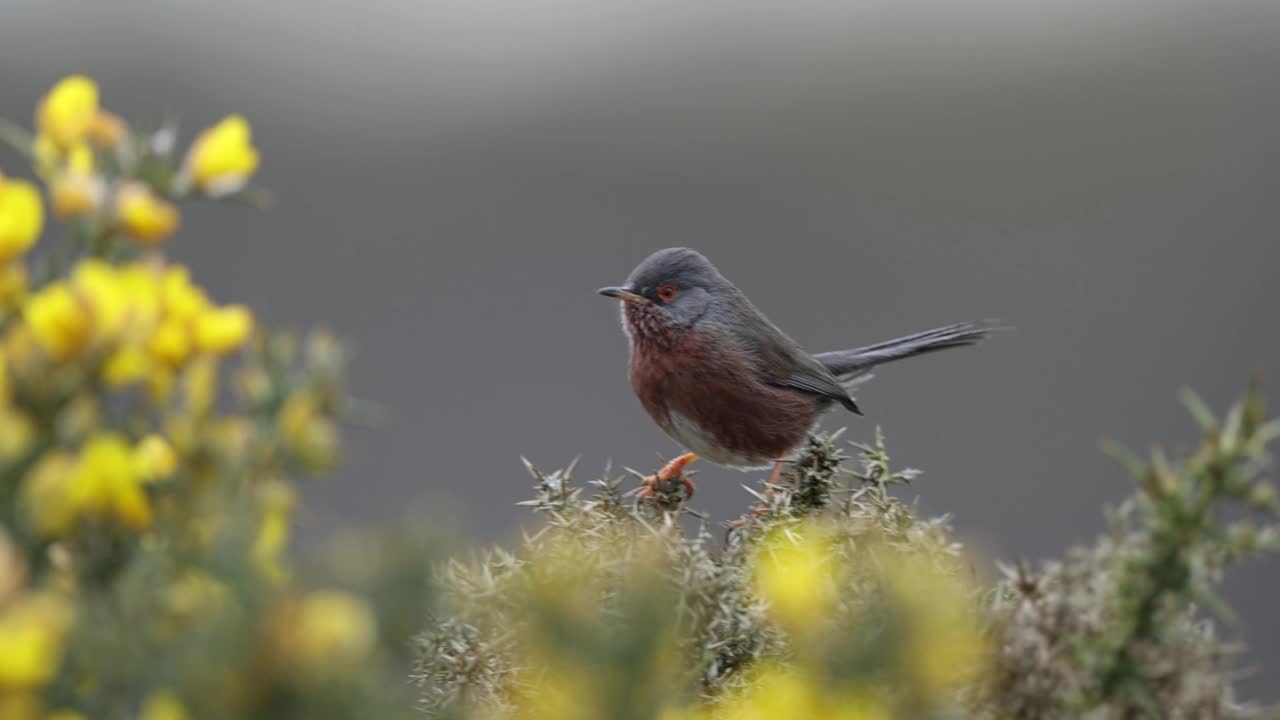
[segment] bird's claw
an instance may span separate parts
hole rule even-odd
[[[689,487],[693,486],[684,475],[683,471],[686,466],[698,459],[698,455],[694,453],[685,453],[673,459],[663,466],[654,477],[658,480],[664,482],[669,482],[673,480],[680,480]]]
[[[684,492],[683,500],[688,501],[695,494],[695,486],[684,472],[684,467],[699,458],[695,453],[686,453],[668,462],[656,473],[642,479],[642,487],[636,497],[637,505],[653,496],[655,501],[664,505],[674,500],[679,501],[678,489],[682,488]]]

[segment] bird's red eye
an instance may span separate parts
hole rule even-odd
[[[658,288],[657,292],[658,298],[664,302],[669,302],[675,299],[678,295],[678,290],[673,284],[663,284]]]

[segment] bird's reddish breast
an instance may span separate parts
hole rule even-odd
[[[723,464],[747,467],[761,466],[785,456],[802,442],[820,411],[820,400],[815,396],[762,383],[752,367],[740,361],[742,353],[729,351],[725,339],[710,331],[688,330],[668,331],[654,337],[632,324],[631,384],[644,407],[664,431],[690,449]]]

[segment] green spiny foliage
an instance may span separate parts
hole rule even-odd
[[[1204,614],[1230,622],[1231,610],[1214,590],[1228,564],[1280,547],[1280,528],[1274,522],[1280,509],[1273,486],[1259,476],[1267,464],[1266,445],[1280,435],[1280,420],[1265,421],[1261,394],[1256,386],[1220,423],[1197,396],[1187,391],[1183,398],[1203,432],[1199,447],[1176,463],[1157,448],[1146,461],[1116,448],[1112,452],[1139,482],[1139,491],[1111,513],[1111,530],[1091,548],[1072,550],[1065,559],[1047,564],[1038,574],[1023,566],[1008,569],[994,608],[1004,642],[990,700],[1003,717],[1036,718],[1238,718],[1262,716],[1261,710],[1238,703],[1233,695],[1234,659],[1240,648],[1219,639],[1213,623]]]

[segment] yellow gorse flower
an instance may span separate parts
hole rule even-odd
[[[68,488],[70,479],[75,467],[74,457],[62,451],[54,451],[44,454],[32,469],[28,471],[23,481],[21,501],[27,518],[38,535],[44,538],[52,538],[64,536],[70,531],[76,518]]]
[[[196,320],[195,331],[196,344],[203,351],[221,355],[231,352],[242,346],[251,335],[253,328],[253,317],[248,308],[242,305],[230,305],[219,308],[211,308],[200,314]]]
[[[70,287],[80,304],[90,315],[96,341],[103,343],[115,341],[123,336],[135,310],[129,291],[116,268],[102,260],[90,259],[78,264],[71,275]]]
[[[102,376],[107,385],[114,387],[128,385],[144,381],[153,370],[152,364],[147,354],[142,350],[136,347],[126,347],[112,354],[107,358],[102,367]]]
[[[210,303],[203,290],[192,282],[189,273],[185,267],[179,265],[166,268],[161,281],[161,301],[165,308],[168,316],[179,322],[189,322],[207,309]]]
[[[580,663],[559,662],[547,672],[545,680],[538,683],[536,692],[530,693],[527,699],[513,716],[528,720],[595,720],[603,716],[600,706],[599,691],[589,668]],[[543,670],[543,666],[536,669]]]
[[[88,344],[92,331],[92,319],[66,282],[55,282],[46,286],[23,306],[24,320],[40,347],[54,360],[65,360],[76,354]]]
[[[357,596],[341,591],[312,591],[288,606],[280,615],[277,640],[279,649],[306,674],[323,676],[341,672],[343,668],[364,662],[373,651],[377,635],[376,619],[370,607]]]
[[[165,240],[175,232],[180,222],[180,215],[176,207],[159,197],[145,184],[138,182],[127,182],[116,191],[114,207],[116,219],[120,227],[131,239],[144,246],[153,246]]]
[[[290,448],[307,467],[317,469],[329,467],[336,461],[338,448],[334,422],[323,413],[312,395],[302,391],[291,394],[285,401],[277,417],[277,427]]]
[[[64,639],[74,619],[74,610],[66,599],[52,592],[39,592],[23,596],[0,611],[0,688],[31,689],[40,687],[49,681],[57,671],[61,663]]]
[[[56,83],[39,105],[36,114],[36,126],[40,136],[46,138],[57,147],[64,150],[83,140],[89,132],[99,112],[99,92],[97,84],[91,79],[83,75],[71,75]]]
[[[26,293],[28,285],[28,278],[25,266],[19,261],[11,261],[0,266],[0,316],[15,307]]]
[[[54,177],[49,184],[50,201],[55,214],[63,218],[84,216],[93,212],[100,206],[104,192],[104,184],[99,177],[69,172],[64,172]]]
[[[964,582],[932,565],[928,559],[896,552],[894,561],[885,565],[884,576],[896,604],[905,611],[907,626],[904,642],[907,669],[926,691],[939,694],[958,688],[980,675],[992,656],[989,640],[983,633],[972,590]]]
[[[177,617],[191,619],[203,614],[212,615],[229,605],[231,601],[231,595],[226,585],[214,576],[199,568],[193,568],[187,570],[166,589],[164,595],[165,609]]]
[[[801,632],[819,628],[830,615],[836,601],[835,566],[829,547],[829,540],[817,528],[802,526],[797,529],[780,528],[764,541],[756,559],[755,579],[757,591],[770,605],[771,614],[790,631]]]
[[[182,388],[188,411],[195,416],[206,416],[212,409],[217,397],[218,373],[215,359],[207,355],[197,355],[186,367],[182,375]]]
[[[91,149],[87,144],[80,142],[70,148],[66,156],[65,166],[68,171],[84,175],[88,175],[94,172],[96,163],[95,158]]]
[[[0,351],[0,407],[8,406],[12,398],[12,383],[10,377],[10,372],[6,356]]]
[[[29,417],[21,411],[11,407],[0,406],[0,464],[7,465],[21,458],[31,447],[36,437],[36,426]]]
[[[29,250],[38,238],[43,228],[44,218],[44,209],[39,192],[33,184],[23,180],[7,179],[0,175],[0,263],[7,263]]]
[[[151,508],[135,464],[133,449],[123,437],[113,434],[104,434],[92,438],[82,451],[68,488],[70,502],[74,515],[116,520],[127,528],[137,530],[147,528],[152,522]]]
[[[42,178],[46,178],[55,173],[61,168],[64,160],[64,150],[57,145],[51,138],[45,135],[38,135],[34,141],[32,149],[34,170]]]
[[[289,538],[291,516],[296,503],[296,496],[292,488],[284,482],[274,481],[263,484],[258,493],[261,515],[258,529],[252,548],[252,555],[261,570],[269,577],[279,580],[285,579],[286,575],[282,560]]]
[[[177,695],[167,690],[150,694],[143,703],[139,716],[139,720],[186,720],[189,716],[185,707]]]
[[[758,678],[747,690],[726,699],[707,718],[731,718],[735,720],[772,720],[776,718],[788,718],[792,720],[892,720],[895,716],[890,707],[872,691],[856,688],[834,688],[824,685],[821,672],[802,672],[780,665],[770,665],[756,671]]]
[[[256,170],[260,160],[258,152],[251,143],[251,128],[243,116],[231,115],[201,133],[193,143],[186,160],[186,173],[193,186],[209,194],[218,195],[236,191],[242,187]]]
[[[154,359],[161,363],[171,366],[178,366],[190,355],[192,348],[191,334],[186,323],[173,319],[168,319],[159,325],[148,344],[148,349]]]
[[[134,460],[137,474],[140,479],[147,482],[152,482],[165,479],[173,475],[178,465],[178,459],[177,455],[169,443],[161,436],[157,434],[150,434],[143,438],[138,444],[134,451]]]
[[[144,478],[138,466],[138,451],[123,437],[113,433],[100,433],[90,438],[77,456],[59,451],[46,453],[27,475],[22,488],[22,500],[27,515],[37,533],[46,538],[66,537],[83,520],[109,521],[135,531],[150,527],[152,520],[151,504],[142,485]]]
[[[90,145],[110,150],[119,147],[128,136],[128,127],[120,117],[99,107],[99,89],[92,79],[82,75],[74,75],[63,79],[53,87],[37,107],[36,118],[37,135],[32,149],[37,172],[43,177],[48,178],[69,169],[78,177],[84,178],[92,168],[63,167],[79,153],[89,150]]]
[[[51,177],[48,181],[50,198],[54,213],[60,217],[70,217],[81,216],[95,211],[101,204],[105,189],[104,179],[94,173],[95,163],[92,150],[85,143],[79,143],[71,148],[67,155],[65,164],[59,169],[50,172]]]
[[[108,111],[99,110],[92,121],[88,133],[89,140],[95,145],[106,148],[113,148],[119,146],[128,135],[128,127],[122,118]]]

